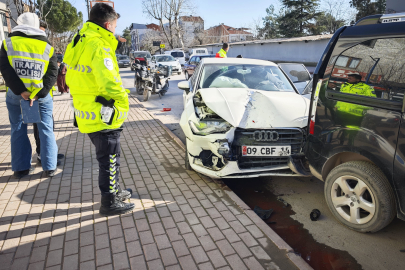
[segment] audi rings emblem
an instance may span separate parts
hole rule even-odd
[[[278,141],[279,137],[279,136],[278,132],[274,131],[267,131],[263,130],[261,131],[255,131],[254,134],[254,139],[257,141]]]

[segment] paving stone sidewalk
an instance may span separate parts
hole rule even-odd
[[[106,218],[99,215],[100,193],[98,186],[98,164],[96,160],[95,149],[87,135],[81,134],[72,124],[73,113],[69,105],[70,99],[68,95],[56,95],[54,103],[55,131],[59,152],[67,155],[56,177],[47,178],[33,155],[33,164],[36,168],[34,175],[18,180],[13,177],[10,165],[10,130],[6,105],[3,99],[0,104],[0,269],[138,269],[290,269],[296,269],[283,251],[279,250],[245,213],[226,195],[217,183],[184,168],[184,152],[135,98],[130,97],[130,112],[121,139],[121,186],[135,190],[131,201],[137,206],[131,214]],[[29,137],[35,150],[32,127],[29,127]]]

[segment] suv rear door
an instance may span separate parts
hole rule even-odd
[[[313,132],[317,135],[309,140],[317,140],[306,151],[313,161],[318,156],[322,156],[328,159],[336,153],[347,152],[356,152],[372,161],[384,172],[394,189],[401,205],[405,206],[405,119],[403,115],[404,109],[405,75],[405,37],[404,32],[393,22],[390,26],[382,24],[364,25],[347,28],[341,35],[331,55],[323,76],[315,118],[316,123]],[[372,88],[373,95],[362,95],[360,90],[350,93],[341,91],[342,85],[347,81],[348,73],[356,73],[362,76],[362,82]],[[317,171],[322,172],[323,162],[315,165]],[[318,134],[317,130],[323,134]],[[399,210],[404,214],[403,210]]]

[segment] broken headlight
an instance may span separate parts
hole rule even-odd
[[[224,120],[218,119],[214,119],[216,120],[202,120],[197,124],[190,120],[189,123],[190,127],[194,134],[203,136],[215,133],[224,133],[228,131],[229,131],[232,126],[227,122]]]

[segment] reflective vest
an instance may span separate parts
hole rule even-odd
[[[215,57],[218,58],[227,58],[226,52],[227,53],[225,50],[221,49],[216,55]]]
[[[75,115],[79,130],[83,133],[91,133],[103,130],[120,128],[125,120],[128,116],[129,108],[128,95],[124,87],[119,73],[119,69],[115,54],[118,42],[113,33],[96,24],[87,21],[79,32],[80,38],[75,38],[67,47],[64,58],[64,62],[67,67],[66,82],[70,89],[70,93],[73,97],[73,103],[75,110]],[[107,100],[114,99],[114,116],[111,125],[103,122],[101,118],[101,112],[102,104],[95,101],[97,96],[102,96]]]
[[[30,98],[34,98],[37,93],[43,88],[43,78],[48,68],[50,58],[53,56],[54,48],[46,42],[39,40],[23,37],[15,36],[2,41],[7,54],[10,64],[24,84],[28,91],[32,93]]]
[[[373,92],[374,89],[364,83],[360,82],[355,84],[346,83],[342,84],[342,86],[340,90],[341,93],[346,93],[369,97],[376,97],[376,96]],[[371,109],[370,107],[351,103],[339,101],[336,104],[336,106],[337,110],[357,116],[363,116],[365,110]]]

